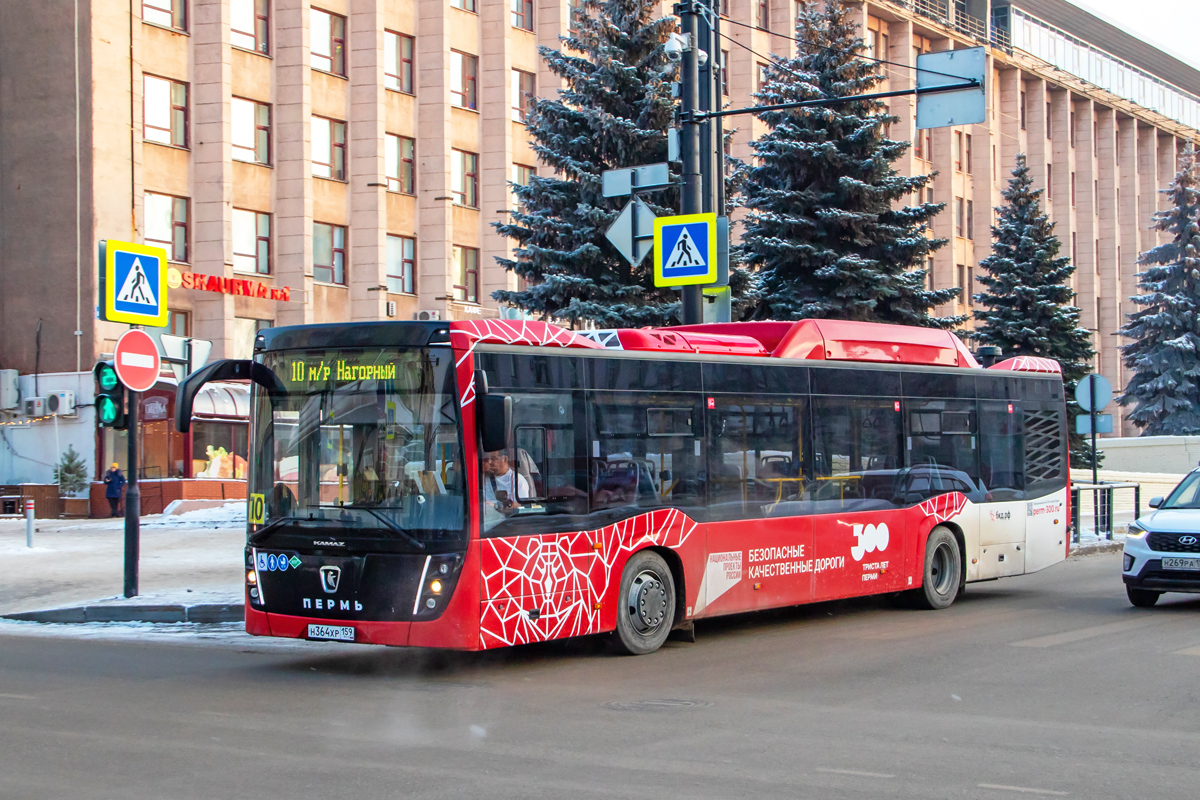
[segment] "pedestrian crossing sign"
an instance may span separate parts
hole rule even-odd
[[[168,260],[165,248],[103,239],[100,243],[100,303],[97,316],[102,320],[155,327],[166,327],[168,314],[166,277]]]
[[[715,212],[671,217],[660,217],[655,220],[654,235],[654,284],[660,287],[714,284],[718,277],[717,252],[717,222]]]

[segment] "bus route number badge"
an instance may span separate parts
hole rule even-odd
[[[251,524],[260,525],[265,522],[265,494],[253,493],[249,495],[248,512],[248,522]]]

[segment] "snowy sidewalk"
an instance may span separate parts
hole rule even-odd
[[[142,517],[139,597],[121,598],[123,584],[124,520],[38,520],[32,550],[25,547],[25,520],[0,519],[0,614],[86,606],[154,605],[159,606],[230,605],[243,603],[243,550],[245,538],[244,502],[165,519],[157,515]]]

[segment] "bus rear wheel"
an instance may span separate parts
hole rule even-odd
[[[672,573],[662,557],[651,551],[642,551],[631,557],[624,568],[621,583],[617,617],[615,646],[619,652],[631,655],[644,655],[658,650],[666,640],[674,623],[675,613],[675,589]]]
[[[943,609],[951,605],[958,595],[962,581],[962,570],[961,553],[957,539],[952,532],[942,526],[931,531],[926,544],[922,587],[913,590],[912,599],[917,607],[932,610]]]

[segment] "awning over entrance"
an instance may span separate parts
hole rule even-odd
[[[194,399],[193,418],[215,418],[249,420],[250,392],[248,384],[235,382],[214,382],[204,386]]]

